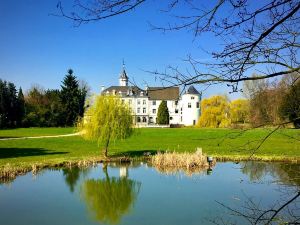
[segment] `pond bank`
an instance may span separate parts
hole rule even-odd
[[[34,174],[43,169],[60,168],[69,168],[76,167],[83,168],[93,166],[95,166],[100,163],[111,163],[109,162],[124,163],[134,161],[146,161],[151,163],[156,155],[151,155],[151,153],[144,152],[141,156],[136,156],[132,157],[128,156],[115,156],[107,158],[99,157],[86,157],[86,159],[74,160],[67,160],[69,161],[62,160],[58,162],[42,163],[30,163],[32,164],[25,163],[21,163],[17,165],[12,165],[9,163],[0,167],[0,180],[5,181],[13,180],[17,177],[25,174],[31,172]],[[251,161],[272,162],[299,163],[300,163],[300,157],[285,157],[287,158],[272,156],[251,156],[253,157],[245,156],[216,156],[212,155],[214,158],[214,164],[219,161],[220,162],[232,161],[233,162]],[[187,155],[193,155],[196,153],[181,153]]]

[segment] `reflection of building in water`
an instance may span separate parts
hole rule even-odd
[[[120,167],[120,176],[121,178],[126,177],[128,177],[128,167]]]

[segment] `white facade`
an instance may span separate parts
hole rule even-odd
[[[183,94],[179,97],[179,87],[166,88],[162,87],[149,87],[145,90],[142,90],[137,87],[132,86],[128,86],[128,80],[124,67],[120,76],[119,81],[120,86],[112,86],[102,91],[102,94],[111,95],[120,95],[123,101],[131,106],[133,112],[134,122],[137,126],[150,126],[155,125],[159,106],[163,100],[167,102],[167,106],[169,111],[169,121],[170,125],[182,125],[189,126],[197,124],[200,114],[200,108],[201,94],[192,86]]]

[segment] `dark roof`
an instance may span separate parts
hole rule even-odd
[[[147,90],[143,90],[135,86],[112,86],[102,91],[103,94],[106,94],[108,92],[111,94],[117,94],[121,93],[122,98],[123,97],[130,96],[141,96],[141,92],[145,92],[143,96],[148,96],[150,100],[178,100],[179,98],[179,87],[168,87],[170,88],[162,87],[148,87]]]
[[[150,100],[178,100],[179,98],[179,87],[167,87],[169,88],[163,87],[149,87],[148,90],[148,95]]]
[[[125,68],[123,68],[121,75],[120,73],[120,78],[123,79],[128,79],[127,74],[125,70]]]
[[[186,92],[187,94],[191,94],[200,95],[200,93],[196,90],[194,86],[191,85]]]
[[[121,95],[124,96],[130,96],[141,95],[139,94],[143,91],[145,94],[145,91],[138,88],[139,87],[133,86],[112,86],[108,88],[103,90],[102,93],[110,92],[108,93],[113,94],[114,94],[113,92],[115,91],[115,94],[119,94],[121,91]]]

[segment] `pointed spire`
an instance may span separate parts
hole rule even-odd
[[[122,72],[121,72],[119,80],[120,86],[128,86],[128,79],[127,74],[125,70],[125,63],[123,58],[123,63],[122,65],[123,69],[122,67]]]
[[[122,79],[128,79],[127,74],[125,70],[125,63],[123,58],[122,68],[123,66],[122,71],[120,77]]]

